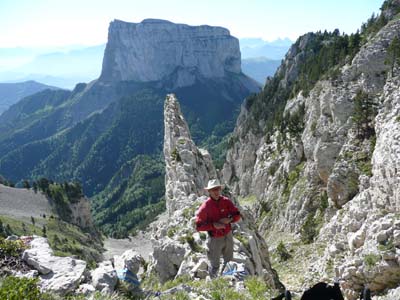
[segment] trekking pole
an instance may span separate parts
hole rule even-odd
[[[292,296],[289,290],[285,290],[284,296],[285,294],[285,300],[292,300]]]
[[[366,285],[363,290],[362,293],[362,300],[371,300],[371,292],[369,288],[368,289],[368,285]]]
[[[220,273],[220,276],[222,276],[225,268],[227,266],[228,262],[226,261],[224,261],[224,263]]]

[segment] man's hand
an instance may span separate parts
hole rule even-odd
[[[226,225],[219,222],[214,222],[213,225],[216,229],[224,229]]]
[[[219,223],[226,224],[228,224],[232,222],[232,219],[230,218],[223,218],[219,220]]]

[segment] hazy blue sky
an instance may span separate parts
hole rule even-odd
[[[204,24],[227,27],[233,35],[239,38],[248,37],[260,37],[266,40],[271,40],[288,37],[294,40],[300,35],[310,31],[339,29],[347,33],[355,32],[374,12],[378,12],[383,0],[227,0],[0,0],[0,47],[33,46],[58,46],[75,44],[92,45],[106,43],[109,22],[115,19],[119,19],[130,22],[139,22],[146,18],[158,18],[191,25],[199,25]]]

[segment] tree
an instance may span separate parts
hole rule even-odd
[[[30,189],[31,186],[30,185],[29,181],[27,180],[23,180],[23,188]]]
[[[45,225],[43,225],[42,230],[43,237],[47,237],[47,233],[46,235],[47,231]]]
[[[38,187],[38,185],[36,181],[35,180],[32,184],[34,192],[37,193]]]
[[[356,126],[357,133],[357,137],[361,139],[368,138],[374,134],[373,121],[375,117],[376,113],[376,105],[373,101],[369,94],[361,90],[359,90],[356,95],[354,99],[354,109],[352,119]]]
[[[349,48],[349,53],[351,56],[352,59],[360,49],[361,37],[358,29],[357,32],[355,34],[351,34],[349,37],[349,42],[348,40]]]
[[[33,216],[31,216],[31,221],[33,225],[34,227],[35,225],[35,220]]]
[[[48,195],[49,193],[49,189],[50,181],[46,178],[42,177],[44,178],[40,178],[38,182],[38,186],[40,190],[44,192],[44,193]]]
[[[391,71],[391,76],[394,76],[394,66],[400,62],[400,41],[398,37],[397,36],[393,38],[393,39],[389,45],[387,51],[387,56],[385,62],[386,65],[387,63],[390,67]]]
[[[4,226],[3,225],[1,218],[0,220],[0,237],[5,237],[7,236],[5,230]]]

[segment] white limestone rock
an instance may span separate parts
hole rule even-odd
[[[144,262],[144,258],[138,253],[132,249],[128,250],[127,250],[121,255],[116,255],[113,257],[114,261],[114,266],[116,270],[121,270],[125,268],[126,268],[135,274],[138,274],[139,270],[141,266]]]
[[[184,259],[186,251],[185,247],[178,242],[174,241],[168,238],[163,244],[154,247],[153,255],[152,253],[151,258],[151,268],[155,270],[161,282],[163,283],[174,278],[176,275]]]
[[[210,154],[205,150],[197,148],[191,138],[188,126],[184,119],[178,102],[175,95],[171,94],[166,97],[164,108],[164,153],[166,165],[166,194],[167,210],[170,216],[178,209],[192,204],[195,199],[205,194],[204,188],[207,184],[208,180],[213,178],[217,178],[216,171],[212,163]]]
[[[95,289],[102,292],[103,293],[107,294],[111,294],[114,290],[118,280],[116,271],[115,271],[113,266],[112,265],[111,261],[105,261],[101,263],[100,263],[98,267],[94,270],[91,272],[92,284]]]
[[[23,258],[26,262],[41,273],[40,278],[40,285],[43,290],[49,290],[63,295],[67,293],[75,290],[83,277],[87,262],[69,257],[60,257],[54,256],[46,238],[38,237],[34,237],[30,244],[31,248],[24,251]]]
[[[175,76],[175,87],[191,86],[199,76],[206,78],[223,78],[227,72],[237,74],[241,73],[241,60],[238,39],[232,37],[227,29],[221,27],[203,26],[191,26],[183,24],[175,24],[169,21],[153,19],[146,19],[139,23],[131,23],[115,20],[109,26],[108,42],[105,51],[101,80],[112,81],[131,80],[129,81],[147,82],[158,81],[171,76]]]
[[[201,233],[196,232],[194,223],[196,211],[206,199],[204,188],[210,178],[218,178],[209,154],[197,148],[191,139],[188,127],[181,113],[175,95],[168,95],[166,100],[164,118],[165,127],[164,150],[166,165],[166,203],[168,211],[167,218],[153,226],[153,234],[154,252],[148,268],[149,273],[155,272],[162,282],[186,274],[194,278],[205,278],[208,273],[206,241],[206,233]],[[244,242],[235,239],[233,260],[245,267],[248,274],[262,276],[272,288],[282,290],[284,286],[280,283],[275,271],[271,268],[267,246],[260,235],[254,229],[255,220],[252,215],[239,207],[243,219],[234,225],[236,234],[241,235]]]

